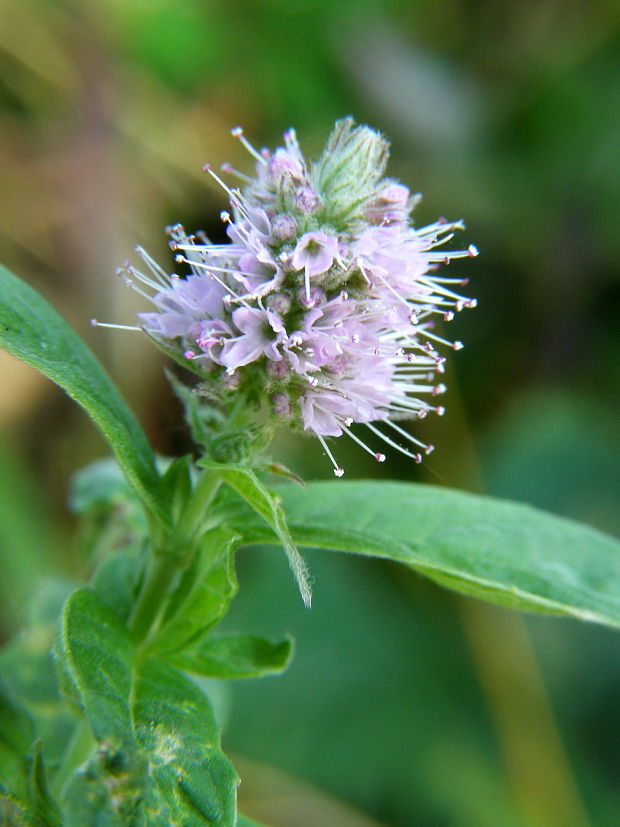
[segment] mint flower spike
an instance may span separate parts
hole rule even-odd
[[[409,217],[419,199],[401,182],[384,177],[390,145],[379,133],[348,118],[338,121],[321,158],[308,164],[292,129],[284,133],[284,145],[273,151],[251,147],[239,126],[232,131],[255,159],[255,176],[245,175],[224,164],[223,170],[241,180],[241,188],[228,186],[208,165],[205,169],[226,191],[231,210],[221,213],[229,242],[215,245],[202,233],[188,234],[180,224],[167,228],[171,247],[185,274],[169,274],[140,247],[136,249],[144,264],[142,271],[127,263],[120,271],[125,281],[149,299],[155,309],[139,314],[141,327],[157,344],[200,376],[200,390],[225,408],[242,397],[257,416],[315,435],[339,477],[344,474],[325,438],[347,436],[377,461],[383,462],[386,455],[370,443],[391,448],[419,463],[433,449],[403,428],[399,422],[445,412],[433,399],[446,389],[435,377],[445,371],[442,350],[459,350],[463,343],[444,338],[436,329],[436,322],[450,322],[461,309],[474,307],[477,302],[458,293],[468,280],[442,274],[439,266],[477,255],[477,248],[445,249],[464,224],[442,219],[417,229]],[[368,433],[368,442],[351,428],[364,425]]]

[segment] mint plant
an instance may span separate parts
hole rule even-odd
[[[234,131],[256,159],[255,178],[226,169],[243,180],[243,189],[227,187],[232,212],[223,214],[230,243],[216,244],[177,225],[169,229],[171,245],[184,272],[171,275],[139,247],[142,269],[127,263],[121,275],[153,304],[134,326],[194,377],[193,387],[169,376],[183,404],[197,453],[170,460],[155,457],[141,428],[92,352],[44,299],[5,269],[0,270],[0,344],[59,384],[95,421],[115,455],[78,473],[70,499],[83,524],[82,537],[94,569],[89,583],[69,593],[53,583],[33,607],[30,624],[0,655],[0,814],[7,825],[252,825],[236,809],[237,773],[223,752],[211,703],[198,678],[238,679],[282,672],[291,659],[292,641],[267,641],[253,634],[223,634],[217,629],[236,594],[235,553],[240,546],[279,543],[285,551],[305,605],[311,606],[310,578],[299,548],[319,548],[398,560],[450,589],[512,608],[571,616],[616,627],[620,624],[619,543],[592,529],[521,505],[419,484],[335,479],[300,485],[295,473],[268,458],[274,425],[307,434],[329,460],[338,479],[344,474],[332,442],[345,435],[380,463],[394,450],[419,463],[431,450],[402,424],[443,410],[434,400],[442,392],[443,352],[462,346],[439,335],[434,326],[476,302],[457,293],[464,279],[446,275],[440,266],[478,253],[474,246],[451,252],[442,247],[462,224],[442,221],[417,229],[409,217],[417,200],[400,182],[384,177],[389,145],[379,133],[346,119],[337,123],[321,158],[308,164],[291,129],[276,152],[254,150],[239,129]]]

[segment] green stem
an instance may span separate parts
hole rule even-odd
[[[181,559],[168,554],[154,553],[137,601],[133,609],[129,624],[129,629],[136,642],[141,643],[147,638],[158,622],[165,604],[165,600],[180,563]]]
[[[137,643],[144,643],[157,628],[166,605],[166,599],[176,582],[178,572],[189,564],[193,555],[197,541],[205,526],[208,510],[222,483],[221,478],[215,473],[206,470],[198,480],[191,497],[180,517],[176,528],[164,549],[154,549],[148,571],[130,619],[129,629]]]
[[[194,491],[179,519],[177,528],[173,536],[174,546],[183,554],[188,548],[192,548],[205,525],[207,512],[222,484],[222,479],[215,471],[205,470],[195,486]]]

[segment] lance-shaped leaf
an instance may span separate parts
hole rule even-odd
[[[0,345],[12,354],[38,370],[63,388],[67,394],[83,407],[101,430],[115,452],[121,467],[143,502],[162,521],[167,521],[167,512],[150,446],[142,430],[108,375],[90,349],[60,315],[39,293],[16,277],[0,265]]]
[[[507,607],[563,615],[620,627],[620,542],[588,526],[546,513],[526,505],[425,485],[381,481],[313,482],[304,489],[278,487],[294,541],[303,546],[356,553],[399,561],[452,589]],[[246,542],[267,542],[271,533],[247,511],[236,513],[229,502],[226,506],[226,519],[243,533]]]
[[[299,587],[305,605],[310,607],[311,599],[311,593],[306,564],[297,549],[288,527],[286,515],[280,504],[279,499],[270,492],[250,469],[241,465],[212,463],[202,459],[199,464],[216,473],[242,497],[245,501],[272,529],[282,544]]]
[[[191,673],[207,677],[231,679],[257,677],[284,672],[289,664],[293,653],[293,645],[290,639],[275,643],[257,636],[228,634],[219,636],[209,635],[195,645],[174,654],[170,658],[174,665]]]

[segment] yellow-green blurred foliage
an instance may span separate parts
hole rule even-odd
[[[175,220],[218,237],[223,196],[201,170],[205,161],[252,167],[229,128],[241,123],[258,145],[274,145],[285,128],[294,124],[308,154],[319,149],[334,119],[349,114],[386,132],[393,142],[391,173],[425,195],[416,220],[464,217],[482,256],[465,266],[480,307],[451,325],[467,348],[452,359],[445,417],[421,431],[439,447],[420,470],[392,458],[378,469],[357,451],[346,461],[348,476],[377,473],[461,487],[522,500],[620,532],[618,273],[620,258],[620,7],[615,0],[550,0],[502,3],[478,0],[3,0],[0,12],[0,259],[55,303],[97,351],[137,411],[158,451],[171,454],[188,448],[179,410],[162,377],[162,358],[138,334],[90,329],[89,318],[130,323],[141,302],[113,274],[138,242],[168,263],[162,226]],[[565,827],[619,824],[620,639],[616,633],[556,620],[527,621],[456,598],[395,567],[316,554],[309,560],[315,579],[315,608],[306,613],[277,554],[240,555],[242,591],[230,624],[298,636],[298,658],[286,677],[234,687],[226,738],[244,770],[246,810],[279,827],[386,824],[395,827]],[[0,352],[0,587],[6,631],[16,628],[38,572],[57,570],[77,579],[83,574],[65,504],[68,479],[75,469],[106,451],[93,429],[60,391]],[[328,477],[330,468],[314,442],[282,437],[275,450],[302,474]],[[254,762],[265,762],[309,780],[311,787]]]

